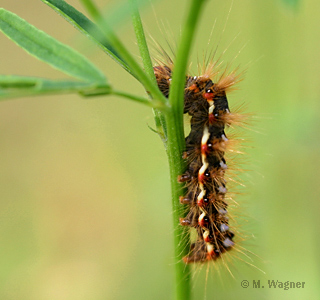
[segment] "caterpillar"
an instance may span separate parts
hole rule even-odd
[[[184,114],[191,115],[191,131],[185,139],[186,148],[182,156],[187,162],[186,172],[178,177],[178,181],[186,185],[186,193],[180,197],[180,203],[188,207],[188,211],[185,217],[180,219],[180,225],[196,229],[197,235],[196,239],[191,245],[189,253],[182,259],[186,264],[193,263],[203,263],[216,260],[225,252],[235,247],[234,234],[229,228],[228,205],[226,198],[227,184],[225,173],[228,168],[225,155],[229,142],[225,132],[225,127],[238,122],[238,114],[230,113],[226,92],[230,90],[239,79],[235,71],[228,74],[224,72],[216,82],[212,82],[214,63],[200,76],[186,76],[184,95]],[[172,67],[168,64],[154,66],[154,71],[160,91],[168,98],[170,90],[170,84],[172,73]]]

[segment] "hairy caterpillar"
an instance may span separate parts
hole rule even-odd
[[[239,79],[235,72],[228,73],[224,72],[215,83],[211,79],[215,75],[212,71],[216,64],[211,64],[202,76],[186,76],[184,99],[184,113],[191,115],[191,129],[189,135],[185,138],[186,148],[183,157],[187,162],[187,171],[179,176],[178,181],[186,184],[187,190],[186,194],[180,197],[180,203],[188,206],[188,212],[185,218],[180,219],[180,225],[196,228],[197,238],[192,244],[188,255],[183,258],[185,263],[201,263],[217,259],[225,252],[233,248],[235,244],[234,239],[234,233],[229,229],[228,206],[225,196],[227,192],[225,174],[228,167],[225,157],[225,152],[228,146],[229,142],[225,132],[225,127],[238,122],[241,117],[237,114],[232,114],[229,109],[226,93]],[[167,98],[169,94],[172,69],[171,64],[161,64],[153,68],[159,88]]]

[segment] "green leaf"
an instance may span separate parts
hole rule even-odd
[[[36,28],[15,14],[0,7],[0,29],[4,34],[29,53],[39,59],[49,64],[55,68],[69,75],[86,81],[97,82],[105,82],[106,80],[105,76],[89,61],[83,56],[68,46],[61,43],[42,31]]]
[[[45,78],[29,77],[10,75],[0,75],[0,100],[8,98],[12,98],[26,96],[47,94],[58,93],[79,93],[84,96],[91,96],[111,94],[111,90],[112,92],[110,85],[91,82],[75,81],[50,80]]]
[[[93,41],[106,53],[126,70],[131,74],[131,72],[126,63],[119,53],[113,48],[109,42],[106,37],[96,25],[80,12],[66,2],[62,0],[40,0],[49,6],[59,14],[67,21],[71,24],[82,33],[89,37]]]

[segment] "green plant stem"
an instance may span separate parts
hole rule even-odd
[[[137,42],[145,71],[152,81],[157,85],[156,79],[154,74],[152,62],[151,60],[149,51],[144,32],[139,12],[137,5],[136,0],[129,0],[131,4],[132,12],[132,21],[137,40]]]
[[[190,269],[182,261],[182,257],[188,254],[189,249],[189,234],[182,227],[179,222],[179,218],[183,216],[184,214],[178,199],[183,192],[181,185],[177,181],[178,175],[183,174],[185,170],[185,164],[182,158],[182,152],[185,146],[183,124],[184,91],[185,85],[187,68],[191,45],[193,40],[197,23],[205,0],[192,0],[187,18],[183,28],[181,39],[179,43],[170,90],[169,101],[171,108],[171,113],[166,115],[168,137],[167,152],[170,168],[174,229],[174,237],[176,276],[176,289],[175,300],[188,300],[191,298],[190,281]]]
[[[188,254],[189,246],[189,233],[180,225],[179,220],[184,214],[183,207],[179,202],[179,196],[181,196],[183,192],[182,185],[177,182],[177,177],[185,171],[185,164],[182,158],[181,147],[181,136],[177,135],[177,131],[176,124],[173,112],[171,111],[166,117],[168,137],[167,152],[170,170],[170,176],[172,200],[174,235],[174,248],[175,270],[175,300],[189,300],[191,296],[190,287],[190,273],[189,266],[185,265],[182,260],[183,257]]]
[[[184,138],[183,129],[183,114],[184,100],[183,100],[185,84],[186,76],[186,72],[188,64],[189,55],[191,50],[192,41],[193,41],[197,23],[198,23],[201,10],[206,0],[192,0],[191,6],[185,24],[184,23],[181,39],[178,47],[177,52],[172,79],[170,93],[169,98],[169,102],[173,110],[174,116],[176,123],[177,133],[181,139]],[[180,143],[180,145],[184,145],[184,143]],[[180,152],[184,149],[180,149],[179,148]]]
[[[140,53],[145,71],[149,78],[157,85],[156,79],[154,74],[153,67],[149,51],[144,32],[136,0],[129,0],[131,4],[132,14],[132,21]],[[164,144],[166,147],[167,137],[167,128],[164,115],[155,107],[153,110],[155,121],[156,126],[158,133]]]

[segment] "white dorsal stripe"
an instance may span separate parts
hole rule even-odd
[[[206,153],[201,152],[202,165],[199,171],[199,175],[200,175],[204,174],[206,170],[209,166],[209,164],[207,160]],[[205,127],[204,125],[203,135],[201,140],[201,144],[202,146],[207,145],[207,143],[210,137],[209,127],[206,125]],[[204,195],[205,197],[206,192],[202,183],[201,182],[199,186],[201,191],[197,198],[198,200],[203,199]],[[209,101],[210,106],[209,109],[209,113],[212,113],[214,109],[214,106],[213,101]]]
[[[207,156],[205,152],[201,152],[201,155],[202,165],[199,171],[199,175],[200,175],[204,174],[207,169],[208,169],[209,165],[207,158]],[[208,125],[205,125],[204,128],[202,137],[201,142],[201,146],[207,145],[208,141],[210,137],[210,134]],[[206,191],[204,186],[202,182],[199,183],[200,192],[197,198],[198,200],[202,200],[205,195],[206,195]],[[200,216],[199,217],[199,221],[201,221],[207,214],[206,210],[204,208],[200,207],[201,212],[202,212]],[[213,103],[215,102],[211,101],[208,101],[209,105],[209,114],[212,114],[215,107]],[[211,244],[207,242],[207,252],[211,254],[214,250],[214,246]],[[203,234],[204,240],[210,233],[209,229],[205,229]]]

